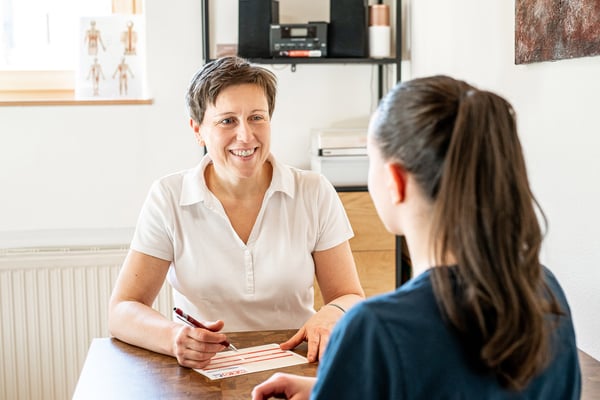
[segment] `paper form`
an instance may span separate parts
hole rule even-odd
[[[263,345],[245,348],[237,351],[224,351],[217,354],[210,362],[207,366],[202,369],[194,369],[198,372],[212,380],[220,379],[235,376],[294,365],[308,363],[306,358],[291,351],[287,351],[281,350],[278,344]]]

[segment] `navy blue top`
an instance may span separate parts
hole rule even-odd
[[[563,291],[552,273],[544,267],[545,279],[566,315],[560,318],[555,333],[552,346],[554,357],[549,366],[521,392],[510,391],[501,387],[494,375],[488,372],[478,370],[469,363],[459,338],[443,320],[434,296],[429,270],[423,273],[393,292],[368,299],[354,306],[338,323],[333,330],[325,353],[319,365],[317,382],[312,393],[312,399],[556,399],[567,400],[580,398],[581,378],[574,331],[569,307]]]

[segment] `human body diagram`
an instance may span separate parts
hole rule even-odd
[[[124,55],[136,55],[137,37],[138,36],[137,32],[133,30],[134,23],[131,21],[127,21],[127,27],[126,31],[123,31],[121,35],[121,41],[124,46]]]
[[[129,75],[131,75],[131,78],[134,78],[134,74],[129,66],[126,62],[124,56],[121,61],[118,65],[113,75],[114,80],[118,75],[119,79],[119,95],[127,95],[128,89],[128,83]]]
[[[90,66],[87,78],[87,80],[91,79],[93,86],[93,95],[98,97],[99,93],[99,84],[100,78],[105,79],[101,66],[98,62],[98,58],[94,58],[94,62]]]
[[[102,40],[101,33],[96,27],[96,21],[92,20],[90,23],[90,26],[85,35],[84,42],[87,46],[88,54],[95,57],[98,53],[98,45],[100,45],[105,52],[106,48]]]

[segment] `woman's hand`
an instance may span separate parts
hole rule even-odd
[[[316,382],[316,378],[308,377],[303,377],[295,375],[282,373],[276,373],[269,378],[269,379],[254,387],[252,394],[252,400],[261,400],[268,399],[274,396],[279,397],[283,395],[287,400],[302,400],[309,399],[313,387]]]
[[[285,342],[280,344],[281,349],[286,350],[293,349],[304,341],[308,342],[307,358],[309,362],[314,362],[321,358],[324,353],[333,327],[338,320],[343,316],[343,312],[335,307],[327,306],[323,306],[321,310],[312,316],[298,331],[295,335]]]
[[[226,347],[220,343],[226,340],[225,334],[219,333],[210,330],[218,331],[223,328],[225,322],[220,321],[205,323],[205,325],[209,330],[182,325],[175,334],[173,346],[173,353],[177,359],[178,363],[182,366],[196,369],[203,368],[208,365],[212,357],[218,352]]]
[[[326,304],[302,326],[298,332],[287,341],[281,344],[281,349],[288,350],[294,348],[303,341],[308,341],[307,359],[311,362],[315,362],[324,354],[332,328],[345,312],[333,306],[326,305],[329,303],[335,303],[346,310],[359,301],[364,300],[364,292],[360,284],[354,261],[348,241],[346,241],[328,250],[316,251],[313,254],[316,275],[323,300]]]

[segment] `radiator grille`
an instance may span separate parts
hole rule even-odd
[[[125,246],[105,247],[2,250],[0,254],[0,314],[2,318],[0,329],[0,399],[68,399],[72,396],[92,338],[108,336],[107,317],[107,307],[112,288],[127,251]],[[170,288],[165,284],[153,306],[165,315],[170,315],[172,304]]]

